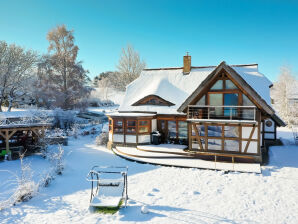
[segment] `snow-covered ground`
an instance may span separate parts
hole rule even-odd
[[[63,175],[59,176],[47,187],[42,189],[39,195],[28,201],[0,212],[0,223],[134,223],[138,222],[153,223],[298,223],[298,147],[293,145],[271,147],[269,165],[262,167],[262,174],[257,174],[230,172],[182,168],[164,167],[138,163],[128,161],[116,156],[104,147],[94,146],[95,136],[86,136],[70,140],[69,146],[65,147],[66,155],[66,163]],[[130,200],[127,208],[122,208],[114,215],[95,214],[88,211],[90,195],[90,183],[86,181],[86,175],[93,165],[124,165],[129,167],[128,178],[128,193]],[[145,204],[149,210],[149,214],[141,214],[141,208]],[[13,162],[2,162],[1,168]]]

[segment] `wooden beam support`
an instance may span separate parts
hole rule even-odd
[[[247,153],[248,148],[250,143],[255,130],[256,126],[254,125],[251,132],[248,140],[245,147],[244,153]]]

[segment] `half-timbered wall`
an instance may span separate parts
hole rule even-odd
[[[256,124],[229,124],[199,123],[193,122],[189,123],[190,133],[191,134],[189,147],[193,150],[196,150],[204,152],[222,152],[229,153],[252,154],[260,155],[260,149],[259,126]]]

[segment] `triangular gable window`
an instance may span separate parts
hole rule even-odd
[[[147,96],[133,104],[132,106],[150,105],[165,106],[173,106],[174,104],[161,98],[161,97],[154,95],[150,95],[148,96]]]

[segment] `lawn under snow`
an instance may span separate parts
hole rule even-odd
[[[293,145],[272,147],[270,151],[270,164],[262,168],[262,174],[240,173],[231,172],[226,174],[222,171],[218,171],[157,166],[132,162],[119,158],[103,147],[94,146],[95,137],[86,136],[70,140],[69,146],[65,147],[66,160],[65,169],[62,176],[57,176],[48,188],[43,188],[39,194],[31,200],[0,212],[0,223],[132,223],[137,222],[162,223],[298,223],[298,147]],[[128,193],[130,200],[127,208],[122,208],[114,215],[93,214],[88,211],[90,195],[90,183],[85,180],[86,175],[93,165],[125,165],[129,166],[128,181]],[[16,161],[0,163],[0,168],[6,167],[10,168]],[[143,214],[139,211],[144,204],[149,208],[149,214]],[[33,157],[32,164],[39,161]],[[291,133],[287,132],[286,136],[290,138]]]

